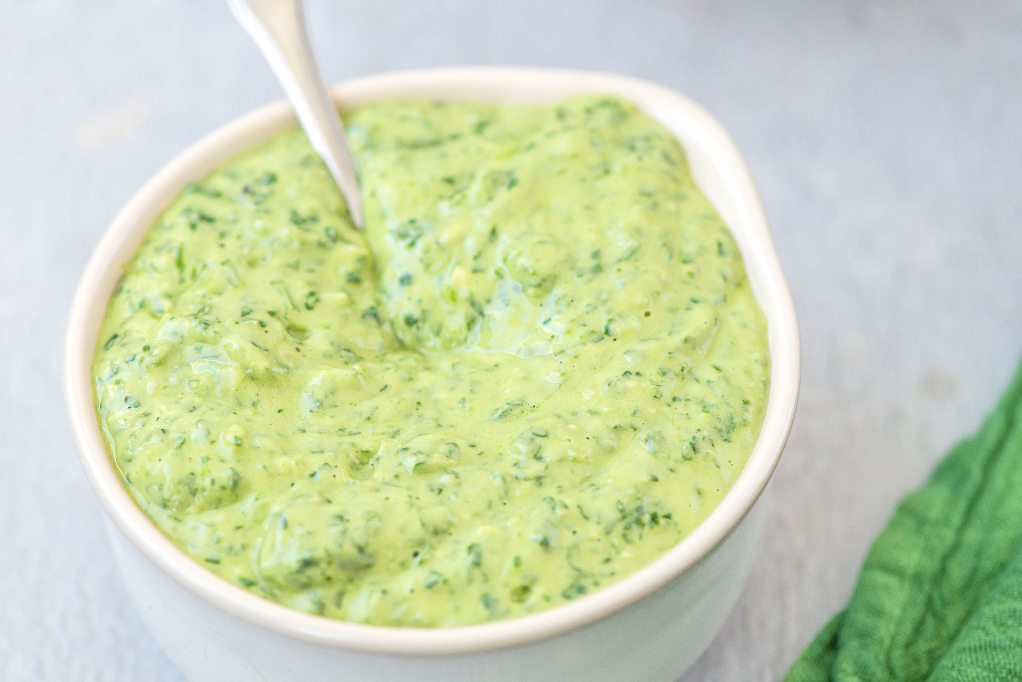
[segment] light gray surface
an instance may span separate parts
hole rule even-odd
[[[909,0],[895,2],[718,0],[414,2],[308,0],[312,37],[328,80],[400,68],[478,63],[569,66],[624,72],[670,85],[700,101],[727,125],[751,163],[792,288],[804,335],[802,400],[787,451],[774,479],[772,516],[755,575],[724,631],[684,681],[777,680],[818,627],[846,601],[867,547],[901,495],[924,479],[946,446],[973,429],[1007,383],[1022,346],[1022,4]],[[144,631],[118,581],[101,527],[102,514],[79,468],[65,425],[60,382],[60,350],[67,307],[90,250],[124,201],[171,156],[222,122],[282,94],[260,57],[220,2],[209,0],[4,0],[0,5],[0,347],[5,369],[0,388],[0,679],[11,681],[182,680]]]

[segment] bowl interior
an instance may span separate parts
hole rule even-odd
[[[91,256],[72,305],[65,352],[65,396],[72,433],[85,473],[114,523],[146,556],[187,589],[232,614],[275,631],[317,643],[369,651],[409,654],[452,654],[513,646],[575,629],[630,605],[672,580],[712,550],[742,518],[761,493],[780,456],[794,416],[799,384],[799,337],[794,308],[753,182],[740,154],[722,126],[698,105],[669,89],[645,81],[607,74],[550,69],[462,68],[392,73],[348,81],[332,87],[332,95],[342,109],[381,99],[475,100],[502,103],[549,103],[574,94],[595,92],[615,94],[629,99],[675,134],[684,146],[694,178],[733,232],[745,259],[750,282],[768,322],[768,339],[771,355],[771,387],[763,427],[752,455],[730,492],[696,530],[661,558],[620,582],[564,606],[513,620],[447,629],[389,628],[351,624],[306,614],[272,603],[230,584],[199,566],[167,540],[132,501],[109,457],[94,411],[90,371],[96,339],[109,297],[126,263],[156,218],[187,183],[198,180],[232,156],[296,124],[287,102],[275,102],[233,121],[196,143],[169,163],[136,194],[117,217]]]

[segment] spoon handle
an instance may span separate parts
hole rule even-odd
[[[328,96],[309,44],[304,22],[301,0],[227,0],[236,18],[255,41],[283,85],[312,146],[323,159],[344,196],[351,218],[360,230],[363,225],[363,215],[355,165],[336,109]]]

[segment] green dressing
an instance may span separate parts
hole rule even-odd
[[[354,231],[332,180],[300,130],[292,130],[230,161],[184,191],[152,227],[110,299],[93,366],[97,409],[113,458],[131,494],[164,534],[196,560],[232,583],[295,609],[360,623],[423,627],[464,625],[518,616],[564,604],[630,575],[669,550],[704,520],[737,478],[755,443],[765,412],[770,372],[765,320],[753,297],[735,240],[690,177],[682,147],[670,133],[626,102],[605,96],[581,96],[547,107],[385,102],[361,107],[344,116],[360,171],[366,211],[366,233]]]

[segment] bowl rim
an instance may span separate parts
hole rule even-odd
[[[304,613],[264,599],[209,572],[170,542],[144,514],[126,490],[107,450],[94,409],[91,366],[99,324],[120,270],[156,217],[188,182],[199,178],[234,154],[295,123],[289,103],[283,100],[264,105],[225,124],[185,149],[147,181],[114,219],[88,261],[71,306],[64,349],[64,391],[70,429],[84,472],[110,519],[135,547],[174,581],[200,599],[240,619],[270,631],[318,645],[370,653],[430,657],[468,654],[516,647],[561,635],[588,626],[645,599],[702,560],[730,534],[762,493],[781,455],[794,418],[800,379],[800,341],[795,309],[755,186],[741,154],[722,125],[693,101],[666,87],[631,77],[598,72],[545,68],[491,67],[458,67],[391,72],[344,81],[331,87],[331,94],[342,110],[371,100],[425,98],[456,100],[546,102],[581,92],[613,93],[628,99],[653,116],[668,110],[683,116],[691,134],[714,155],[714,165],[735,200],[743,238],[739,241],[756,297],[767,318],[771,361],[771,386],[762,430],[746,465],[729,492],[705,520],[680,543],[647,566],[616,583],[570,603],[533,614],[490,623],[444,628],[411,628],[356,624]]]

